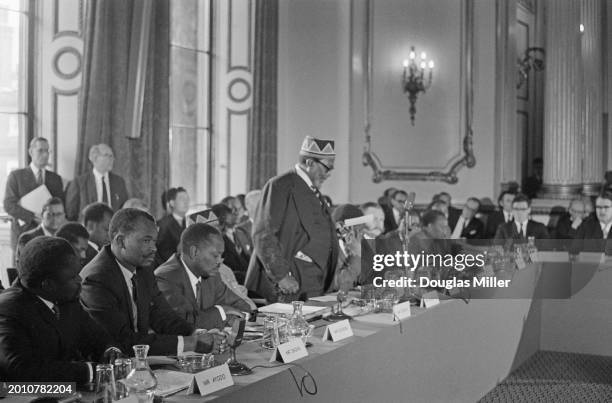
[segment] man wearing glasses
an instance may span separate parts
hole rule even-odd
[[[581,225],[578,227],[576,236],[571,246],[570,251],[571,254],[577,254],[581,251],[600,252],[612,253],[612,242],[609,241],[612,235],[610,229],[612,226],[612,190],[607,189],[602,191],[598,196],[595,203],[596,219],[589,217],[583,221]]]
[[[513,221],[499,225],[495,236],[495,240],[510,240],[525,244],[530,236],[536,239],[549,239],[549,235],[545,225],[529,219],[531,211],[531,201],[525,194],[517,194],[512,203],[512,209]]]
[[[329,176],[334,167],[335,154],[333,141],[321,140],[308,136],[304,139],[299,155],[298,162],[292,170],[269,180],[263,188],[260,202],[255,210],[253,229],[253,239],[254,249],[250,262],[245,284],[248,289],[255,292],[270,302],[296,300],[321,295],[328,289],[334,276],[335,265],[338,254],[338,241],[328,205],[320,191],[320,187]]]

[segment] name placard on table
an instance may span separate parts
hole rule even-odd
[[[234,385],[233,379],[228,366],[226,363],[194,374],[194,379],[188,393],[195,393],[197,389],[202,396],[212,393],[230,386]]]
[[[431,291],[422,295],[421,303],[421,307],[428,308],[438,305],[440,302],[439,297],[437,291]]]
[[[411,316],[410,304],[410,300],[393,306],[393,320],[396,321],[400,321]]]
[[[306,357],[308,354],[304,342],[299,338],[295,338],[287,342],[279,345],[275,349],[269,361],[272,362],[277,361],[285,363],[289,363],[301,358]]]
[[[334,342],[348,338],[353,336],[352,328],[348,319],[343,320],[326,326],[326,328],[322,338],[323,341],[330,340]]]

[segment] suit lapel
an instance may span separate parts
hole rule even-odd
[[[107,253],[105,253],[105,259],[108,259],[106,264],[107,268],[109,265],[110,267],[109,273],[114,277],[113,282],[120,285],[124,307],[123,308],[125,312],[130,312],[129,317],[131,329],[134,329],[134,322],[132,313],[132,299],[127,286],[125,278],[123,275],[122,271],[110,250],[110,246],[106,245],[103,250]],[[137,306],[138,312],[138,318],[140,318],[140,306]],[[142,287],[138,287],[139,289]]]
[[[195,308],[197,309],[197,298],[193,291],[189,277],[187,272],[188,268],[183,265],[181,260],[175,255],[176,263],[182,274],[182,279],[183,287],[186,291],[185,294]]]
[[[86,183],[86,200],[88,200],[88,204],[90,202],[96,202],[98,201],[98,197],[96,188],[95,177],[92,171],[90,171],[87,178]]]

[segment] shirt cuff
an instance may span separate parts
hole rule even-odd
[[[222,306],[220,305],[215,305],[215,306],[218,310],[223,321],[225,322],[227,320],[227,316]]]
[[[87,364],[88,372],[88,382],[90,383],[94,382],[94,377],[93,364],[90,362],[85,362],[86,366]]]
[[[183,336],[177,336],[178,341],[177,344],[177,356],[179,356],[183,354],[184,350],[184,340]]]

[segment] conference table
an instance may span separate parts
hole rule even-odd
[[[383,401],[388,402],[476,402],[538,350],[547,350],[612,355],[612,347],[606,341],[612,330],[612,322],[608,316],[612,306],[609,290],[612,285],[612,264],[596,253],[584,253],[571,263],[566,252],[538,252],[537,263],[530,263],[523,269],[503,273],[512,280],[509,288],[473,290],[470,300],[453,299],[441,300],[440,304],[427,309],[412,307],[411,317],[395,323],[391,313],[377,313],[356,317],[350,322],[355,336],[338,342],[322,341],[325,324],[315,329],[309,355],[293,364],[270,363],[271,351],[264,349],[256,342],[246,343],[237,349],[237,359],[253,368],[253,375],[234,377],[235,385],[207,396],[177,394],[165,399],[172,402],[196,401],[245,402],[249,401],[286,402],[296,401],[331,402]],[[316,393],[311,379],[301,379],[307,370],[316,381]]]

